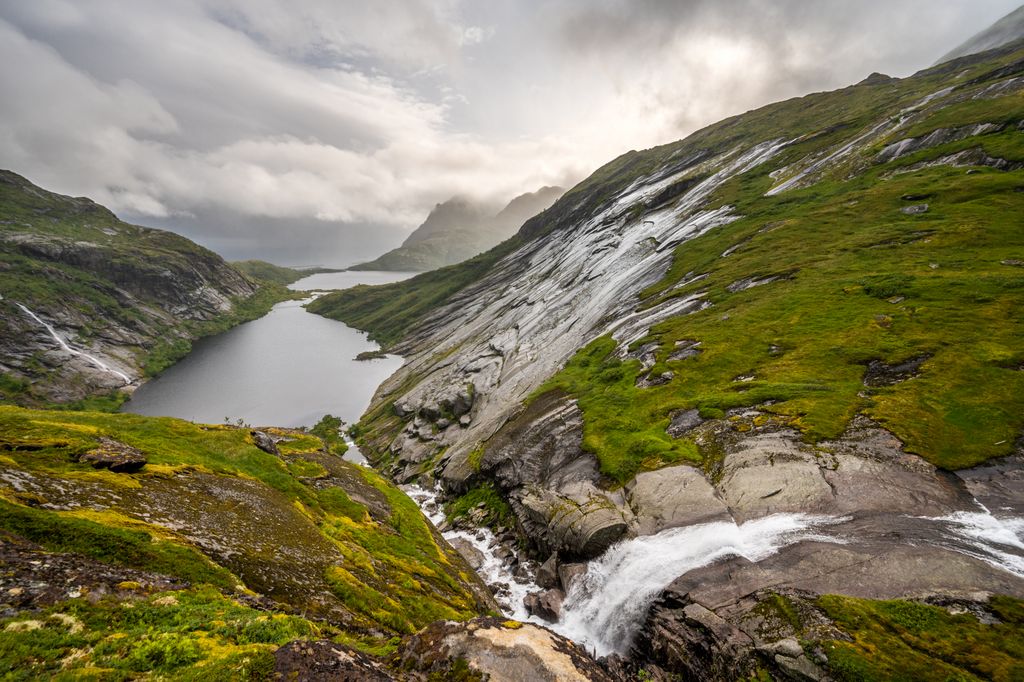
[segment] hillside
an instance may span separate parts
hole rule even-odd
[[[207,249],[173,233],[123,223],[108,210],[85,198],[73,198],[47,192],[10,171],[0,171],[0,391],[4,399],[29,404],[75,401],[124,389],[148,374],[156,373],[189,351],[190,341],[263,314],[274,302],[289,295],[276,285],[255,283]]]
[[[428,271],[464,261],[484,252],[512,236],[526,220],[548,208],[565,191],[557,187],[544,187],[537,191],[517,196],[495,215],[488,208],[466,199],[457,197],[436,206],[421,225],[397,248],[372,261],[354,266],[354,270]]]
[[[281,266],[261,260],[234,261],[230,265],[250,279],[276,283],[285,286],[299,280],[311,273],[293,268]]]
[[[0,580],[5,608],[0,635],[0,673],[6,680],[91,675],[117,680],[149,673],[180,679],[264,679],[288,663],[279,647],[299,638],[347,652],[370,669],[385,667],[364,655],[393,652],[399,637],[440,619],[463,621],[493,608],[489,594],[408,497],[369,469],[344,461],[315,436],[299,431],[197,425],[173,419],[91,413],[42,411],[0,406],[0,449],[4,453],[0,502],[0,554],[5,568]]]
[[[1024,511],[1024,321],[1014,312],[1024,307],[1024,44],[957,59],[903,79],[874,77],[844,89],[781,102],[715,124],[677,143],[625,155],[600,169],[501,246],[470,261],[385,287],[361,287],[323,297],[309,309],[348,322],[407,356],[406,365],[382,385],[360,426],[365,452],[400,481],[435,476],[451,496],[494,490],[512,507],[525,543],[554,565],[595,559],[617,540],[665,532],[724,520],[728,529],[781,514],[826,515],[843,544],[814,540],[791,544],[759,563],[739,556],[682,577],[638,607],[638,623],[624,626],[610,610],[572,611],[589,634],[638,627],[631,651],[663,670],[730,680],[755,673],[766,647],[765,614],[781,607],[789,636],[805,639],[802,623],[828,604],[879,614],[880,602],[829,601],[828,593],[871,601],[921,596],[943,605],[968,593],[1024,595],[1024,576],[996,556],[1004,550],[941,526],[955,519],[987,527],[1018,528]],[[843,662],[794,656],[810,680],[827,672],[842,679],[886,679],[894,669],[879,645],[857,635]],[[957,674],[1013,679],[1015,663],[997,673],[959,664]],[[932,661],[919,666],[936,680],[955,673]],[[772,593],[792,589],[780,607]]]

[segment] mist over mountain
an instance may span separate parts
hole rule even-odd
[[[425,271],[461,262],[479,254],[512,236],[526,220],[546,209],[565,192],[560,187],[544,187],[537,191],[518,196],[495,214],[493,206],[486,206],[458,196],[436,206],[424,222],[405,241],[401,246],[371,261],[354,266],[353,270]]]
[[[958,57],[973,54],[1000,47],[1010,42],[1024,38],[1024,7],[1020,7],[993,24],[943,56],[937,63],[945,62]]]

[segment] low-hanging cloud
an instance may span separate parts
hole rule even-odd
[[[1013,0],[990,0],[983,9],[971,2],[910,0],[843,2],[728,0],[595,0],[584,2],[469,3],[458,0],[398,0],[394,2],[243,0],[81,0],[0,0],[0,164],[56,191],[90,196],[132,220],[172,226],[232,256],[282,256],[290,260],[344,263],[395,244],[438,202],[458,194],[496,201],[547,184],[568,184],[623,151],[669,141],[715,120],[781,98],[846,84],[879,69],[905,76],[1014,7]]]

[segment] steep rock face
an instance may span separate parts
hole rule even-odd
[[[18,382],[32,382],[32,393],[36,399],[71,400],[130,384],[142,376],[142,362],[156,347],[183,343],[239,313],[239,305],[255,296],[258,286],[223,261],[219,256],[175,234],[122,223],[108,210],[87,199],[66,197],[42,190],[14,173],[3,170],[0,174],[0,346],[0,371],[7,377],[9,394],[26,391]]]
[[[637,308],[638,294],[663,277],[677,248],[723,229],[739,217],[721,196],[740,177],[754,177],[767,196],[780,196],[834,177],[851,177],[897,158],[890,150],[902,147],[935,154],[975,136],[1007,134],[1006,126],[980,124],[916,148],[923,135],[907,135],[930,119],[978,98],[1007,98],[1016,71],[971,73],[969,60],[953,86],[942,69],[905,81],[857,86],[845,99],[864,92],[861,126],[828,127],[827,118],[796,135],[767,125],[771,111],[709,129],[679,144],[644,152],[645,162],[629,154],[566,195],[548,211],[549,233],[539,219],[525,225],[519,237],[535,236],[498,262],[478,281],[459,290],[395,347],[410,357],[404,367],[380,387],[370,412],[368,439],[380,459],[396,462],[405,477],[432,469],[451,490],[464,489],[477,473],[469,461],[470,454],[483,447],[485,463],[518,408],[588,340],[610,333],[620,358],[631,359],[630,346],[660,323],[707,311],[713,302],[711,292],[702,289],[702,273],[688,273],[675,287],[688,293],[660,296]],[[829,506],[833,493],[826,478],[818,473],[813,456],[786,451],[796,432],[777,436],[767,455],[775,456],[772,489],[743,491],[746,483],[769,486],[753,472],[766,455],[755,444],[730,456],[722,471],[724,489],[739,491],[731,502],[737,511],[787,508]],[[472,385],[473,401],[468,412],[456,418],[435,407],[438,397]],[[758,292],[794,276],[753,276],[746,285],[726,287],[729,294]],[[669,360],[682,361],[701,355],[700,344],[677,351]],[[673,374],[659,369],[660,383],[671,382]],[[532,455],[519,452],[507,459],[531,461]],[[732,133],[732,147],[721,143],[726,130]],[[637,388],[659,386],[650,377]],[[778,229],[780,222],[766,224],[762,231]],[[782,497],[771,500],[776,489],[787,489]],[[729,258],[743,243],[721,253]],[[753,374],[733,381],[757,381]],[[799,492],[788,481],[802,481]]]

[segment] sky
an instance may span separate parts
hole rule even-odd
[[[672,141],[727,116],[777,100],[851,84],[876,71],[903,77],[924,67],[1021,4],[1016,0],[239,0],[0,0],[0,164],[55,192],[93,198],[130,222],[176,230],[232,259],[261,258],[282,264],[342,266],[374,257],[399,244],[436,204],[457,195],[499,204],[545,185],[570,186],[621,153]]]

